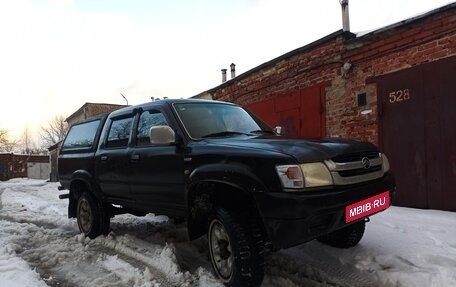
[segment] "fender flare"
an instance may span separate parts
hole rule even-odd
[[[92,192],[94,196],[100,199],[102,198],[102,194],[96,183],[92,174],[86,170],[80,169],[81,170],[76,170],[72,175],[70,182],[71,182],[70,187],[70,192],[71,190],[71,185],[76,181],[80,181],[84,183],[88,189]]]
[[[267,190],[267,188],[257,176],[253,172],[250,168],[242,164],[234,163],[226,164],[228,163],[217,163],[215,164],[210,164],[199,167],[193,170],[189,176],[189,190],[191,190],[194,185],[203,182],[222,183],[233,187],[250,194],[253,192],[263,192]]]
[[[68,208],[68,218],[72,218],[76,217],[76,209],[78,198],[78,196],[73,189],[73,184],[76,182],[81,182],[85,187],[95,198],[100,199],[102,195],[95,182],[93,177],[91,173],[86,170],[81,169],[75,171],[72,175],[70,181],[70,192]]]
[[[237,163],[219,163],[215,164],[209,164],[197,168],[190,174],[188,183],[187,194],[186,194],[189,213],[188,218],[188,228],[189,238],[193,240],[206,233],[205,226],[206,220],[202,217],[192,218],[191,213],[193,200],[193,196],[197,191],[196,186],[199,184],[220,184],[232,187],[238,190],[242,195],[247,197],[252,204],[255,204],[253,193],[266,191],[267,189],[256,175],[247,166]]]

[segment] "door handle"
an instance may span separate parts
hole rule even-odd
[[[100,160],[103,161],[107,161],[108,157],[109,156],[104,155],[100,157]]]
[[[131,160],[139,160],[140,159],[140,155],[138,154],[132,154],[131,156]]]

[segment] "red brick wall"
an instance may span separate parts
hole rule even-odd
[[[33,155],[17,155],[9,153],[0,154],[0,180],[7,180],[12,178],[21,177],[27,177],[27,162],[42,162],[46,163],[49,162],[49,156]]]
[[[18,177],[26,177],[27,175],[27,169],[26,162],[21,160],[21,159],[12,154],[0,154],[0,180],[7,180],[11,178]]]
[[[453,9],[411,24],[374,35],[369,35],[355,39],[346,42],[342,57],[344,61],[352,63],[353,67],[346,77],[336,76],[327,90],[327,127],[328,135],[336,135],[369,141],[378,144],[377,97],[375,84],[366,84],[366,80],[370,78],[454,55],[456,55],[456,11]],[[368,105],[374,112],[369,115],[361,115],[356,102],[356,95],[364,91],[368,97]]]
[[[340,58],[342,38],[338,38],[314,49],[311,54],[306,53],[302,53],[280,61],[270,66],[266,67],[239,80],[232,81],[220,89],[213,90],[213,98],[219,100],[235,102],[242,105],[246,105],[261,100],[265,100],[288,93],[295,90],[299,90],[318,83],[329,82],[333,77],[335,67],[339,66],[341,62]]]
[[[350,40],[345,39],[343,34],[321,42],[317,45],[289,57],[282,57],[277,61],[273,61],[262,68],[238,77],[210,91],[213,99],[233,102],[244,105],[265,100],[318,84],[326,84],[326,135],[331,136],[338,136],[370,141],[378,145],[377,97],[375,84],[365,84],[369,78],[428,62],[433,61],[456,54],[456,9],[452,8],[411,22],[407,24],[392,27]],[[360,93],[367,93],[368,107],[372,109],[372,113],[368,115],[361,115],[362,109],[357,107],[356,97]],[[350,62],[353,66],[346,74],[342,75],[341,68],[345,62]]]

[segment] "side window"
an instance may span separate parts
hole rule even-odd
[[[137,140],[137,146],[151,145],[149,136],[150,128],[154,126],[166,125],[167,126],[168,124],[164,116],[161,112],[154,110],[150,111],[144,111],[141,115],[139,119],[138,129],[136,134]]]
[[[111,148],[126,147],[128,144],[133,118],[129,117],[130,118],[117,119],[112,121],[110,129],[108,134],[108,138],[106,144],[106,148]]]
[[[63,149],[90,148],[93,144],[96,134],[98,128],[100,123],[100,120],[93,121],[75,125],[71,127],[66,138],[62,148]]]

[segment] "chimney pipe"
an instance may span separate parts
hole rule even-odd
[[[226,82],[227,80],[227,69],[221,69],[222,75],[222,83]]]
[[[339,0],[341,5],[342,11],[342,17],[343,31],[346,32],[350,32],[349,12],[349,5],[348,0]]]
[[[237,76],[236,75],[235,66],[236,66],[233,62],[230,66],[231,70],[231,79],[232,79]]]

